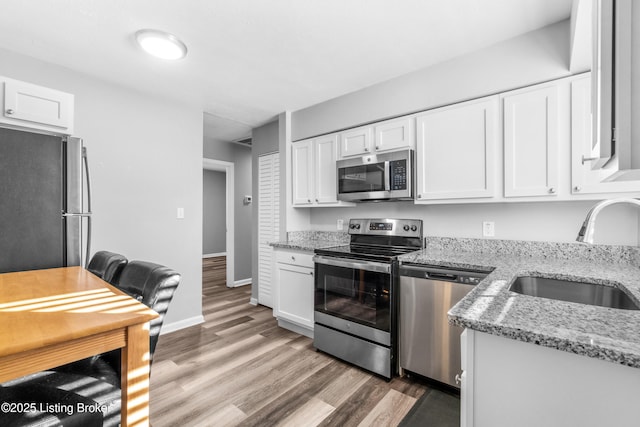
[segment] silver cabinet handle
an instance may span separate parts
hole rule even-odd
[[[292,261],[295,261],[295,257],[293,256],[291,256]]]
[[[381,148],[379,146],[375,146],[375,149],[378,150]]]
[[[548,191],[550,194],[554,194],[556,192],[555,188],[551,187],[551,189],[550,187]]]
[[[369,148],[367,147],[365,147],[364,150],[365,152],[369,152]]]
[[[460,385],[462,381],[461,375],[457,374],[456,373],[455,378],[456,385]]]
[[[12,115],[16,112],[12,109],[7,109],[6,112],[7,115]]]
[[[581,187],[580,186],[576,186],[575,185],[574,190],[577,192],[581,191]]]
[[[582,163],[584,166],[585,162],[597,160],[600,158],[598,157],[585,157],[583,154],[582,157]]]
[[[422,197],[422,195],[420,194],[418,194],[418,198],[421,199]]]
[[[309,273],[312,277],[314,273],[313,272],[313,271],[309,272]]]
[[[311,203],[311,199],[307,199],[308,203]]]

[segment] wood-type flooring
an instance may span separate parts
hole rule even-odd
[[[206,259],[203,263],[203,305],[204,323],[161,336],[154,357],[151,376],[151,422],[154,427],[179,426],[397,426],[416,401],[430,389],[423,384],[403,378],[395,378],[390,382],[314,349],[312,340],[278,326],[270,308],[249,305],[251,286],[232,288],[225,287],[225,259]]]

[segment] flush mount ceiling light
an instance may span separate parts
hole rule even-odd
[[[164,59],[173,60],[181,59],[187,55],[187,46],[174,35],[163,31],[150,29],[144,29],[136,32],[135,35],[136,40],[140,47],[146,52],[156,57]]]

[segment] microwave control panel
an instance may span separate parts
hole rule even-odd
[[[397,160],[389,162],[390,186],[391,190],[403,190],[407,189],[407,160]]]

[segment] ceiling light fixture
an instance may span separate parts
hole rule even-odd
[[[135,38],[139,46],[146,52],[156,57],[164,59],[173,60],[184,58],[187,53],[187,48],[185,44],[174,35],[163,31],[150,29],[143,29],[135,32]]]

